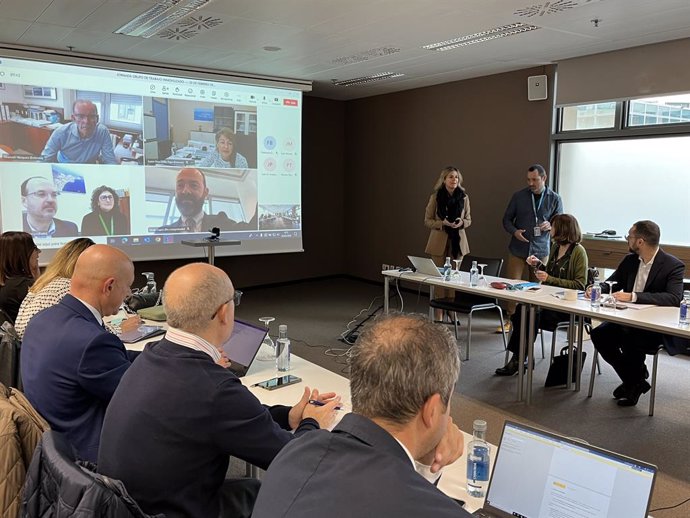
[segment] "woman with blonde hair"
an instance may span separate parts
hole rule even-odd
[[[20,306],[15,325],[16,330],[20,338],[22,338],[29,320],[40,311],[58,303],[70,289],[71,279],[77,260],[80,254],[94,243],[90,238],[78,238],[69,242],[58,250],[44,272],[34,283]]]
[[[72,240],[58,250],[42,275],[38,278],[21,304],[15,325],[15,329],[20,339],[22,339],[29,321],[39,312],[60,302],[69,291],[71,286],[71,279],[78,259],[81,253],[95,243],[91,239],[83,237]],[[136,328],[142,323],[138,316],[129,318],[121,324],[122,331]],[[115,334],[120,332],[119,327],[106,324],[106,329]]]
[[[437,266],[443,266],[446,257],[461,260],[463,256],[470,252],[465,231],[471,224],[470,200],[462,186],[463,179],[458,169],[449,165],[442,170],[427,204],[425,212],[425,226],[430,229],[430,233],[425,252],[430,254]],[[437,298],[452,297],[452,290],[436,288]],[[441,310],[436,310],[436,319],[440,320],[442,314]]]

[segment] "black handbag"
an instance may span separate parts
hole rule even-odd
[[[137,293],[131,295],[125,299],[125,304],[134,312],[138,311],[138,310],[151,307],[157,305],[160,301],[160,292],[156,292],[152,293]]]
[[[559,355],[555,356],[549,368],[545,382],[545,387],[564,386],[567,384],[567,378],[568,362],[569,358],[568,353],[568,347],[563,347],[561,350]],[[577,358],[578,350],[575,346],[573,349],[574,358],[572,366],[571,381],[575,383],[577,375]],[[586,358],[586,352],[582,350],[582,365],[584,365]]]

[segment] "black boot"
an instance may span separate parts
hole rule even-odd
[[[518,356],[515,354],[513,354],[507,364],[503,367],[495,370],[495,374],[498,376],[511,376],[517,374],[519,362],[518,361]]]

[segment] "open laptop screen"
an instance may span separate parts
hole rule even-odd
[[[567,438],[507,421],[505,425],[495,462],[484,508],[490,512],[497,509],[509,516],[521,516],[529,518],[572,517],[602,518],[613,517],[646,518],[657,467]]]
[[[251,365],[267,333],[268,329],[235,319],[233,333],[223,346],[223,350],[228,358],[231,360],[231,370],[240,377],[245,374]]]

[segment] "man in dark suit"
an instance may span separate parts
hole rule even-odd
[[[626,238],[631,253],[626,256],[608,280],[617,282],[613,289],[616,300],[627,303],[652,304],[662,306],[678,306],[682,297],[684,265],[680,260],[659,248],[660,230],[658,225],[648,219],[635,223],[630,229]],[[673,349],[673,340],[666,341],[661,333],[622,326],[616,323],[606,322],[592,330],[591,338],[594,346],[605,360],[613,366],[623,383],[614,390],[613,395],[621,406],[633,406],[637,404],[639,397],[651,388],[646,380],[648,373],[644,362],[646,353],[655,351],[663,341],[672,355],[681,352]]]
[[[29,177],[20,186],[22,205],[26,211],[22,216],[24,231],[38,237],[70,237],[79,235],[77,225],[72,222],[59,219],[55,217],[58,209],[58,204],[57,200],[60,193],[56,189],[53,182],[43,177]]]
[[[98,465],[100,473],[121,480],[144,511],[150,514],[162,513],[168,518],[225,516],[236,518],[250,517],[259,482],[252,479],[225,480],[230,454],[265,469],[284,445],[311,430],[329,426],[334,421],[339,400],[333,393],[320,394],[306,387],[300,401],[293,407],[282,406],[264,407],[233,373],[218,365],[223,345],[231,335],[234,324],[235,291],[229,278],[222,270],[204,263],[194,263],[179,268],[170,275],[164,287],[164,302],[169,328],[163,340],[148,345],[123,378],[108,408],[105,419]],[[325,402],[322,406],[307,404],[310,399]]]
[[[31,319],[24,334],[21,357],[21,373],[27,398],[54,430],[65,433],[81,459],[96,462],[103,419],[107,405],[121,378],[130,365],[130,356],[117,336],[108,332],[103,326],[102,317],[116,314],[129,291],[134,278],[134,267],[128,256],[118,249],[105,245],[92,245],[79,256],[71,281],[70,291],[58,304],[40,312]]]
[[[210,193],[206,183],[206,177],[201,170],[193,168],[183,168],[178,173],[176,180],[176,193],[175,200],[181,216],[178,220],[170,224],[159,227],[155,232],[160,233],[168,231],[185,232],[205,232],[216,226],[222,231],[246,230],[257,229],[256,220],[256,213],[251,222],[238,222],[229,218],[225,212],[221,212],[215,215],[206,214],[203,209],[204,203]]]
[[[450,417],[450,400],[458,377],[460,364],[456,342],[449,330],[417,315],[398,315],[382,319],[364,331],[350,351],[352,413],[346,415],[331,433],[319,430],[287,445],[271,464],[264,478],[252,518],[329,516],[329,518],[427,516],[455,518],[471,516],[431,482],[438,478],[439,469],[460,456],[463,448],[462,436]]]

